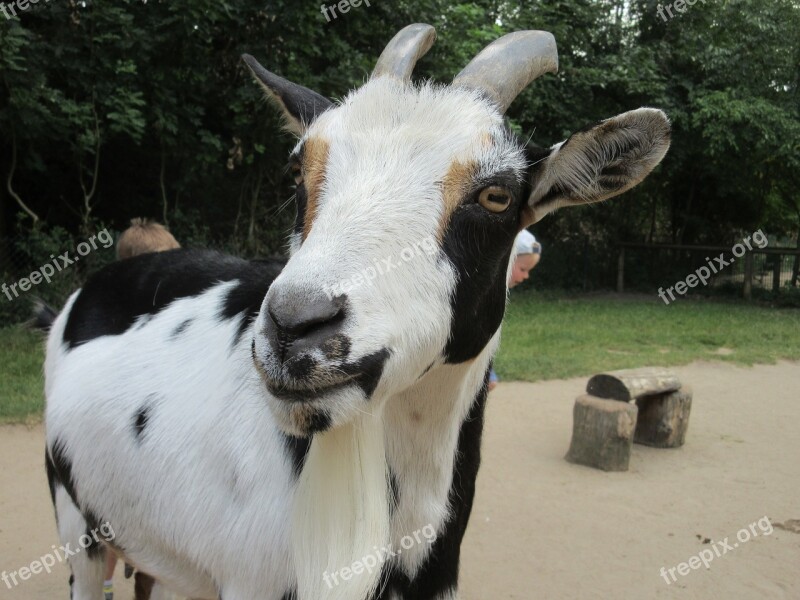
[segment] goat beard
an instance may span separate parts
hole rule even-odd
[[[292,524],[292,550],[297,583],[297,597],[303,600],[365,600],[373,596],[381,582],[381,561],[370,570],[363,569],[357,574],[352,572],[346,581],[341,575],[342,568],[352,569],[359,562],[363,567],[365,558],[378,556],[377,548],[386,548],[390,542],[390,496],[382,417],[361,412],[353,422],[314,436],[295,490]]]

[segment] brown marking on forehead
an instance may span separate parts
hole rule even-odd
[[[451,165],[447,173],[442,181],[443,209],[439,225],[437,236],[440,242],[443,238],[450,219],[464,197],[470,190],[475,176],[479,169],[478,163],[474,161],[461,162],[456,160]]]
[[[328,141],[320,138],[309,138],[304,145],[303,154],[303,174],[307,195],[307,204],[304,222],[303,239],[307,238],[317,214],[319,197],[324,182],[328,161],[330,145]]]

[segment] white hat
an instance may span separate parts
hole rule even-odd
[[[524,228],[517,236],[515,240],[516,255],[527,254],[541,254],[541,244],[537,242],[536,237]]]

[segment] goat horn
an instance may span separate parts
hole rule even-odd
[[[558,71],[558,57],[555,39],[551,33],[542,31],[521,31],[506,35],[489,45],[472,60],[456,77],[453,82],[454,86],[480,90],[486,92],[498,105],[502,113],[505,113],[516,97],[534,80],[545,73]]]
[[[373,78],[387,75],[409,82],[416,63],[429,51],[436,39],[436,31],[432,26],[424,24],[414,24],[406,27],[396,34],[386,47],[380,57],[372,74]]]

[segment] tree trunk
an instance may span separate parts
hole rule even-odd
[[[624,370],[595,375],[588,381],[586,391],[595,397],[629,402],[644,396],[658,394],[675,391],[681,388],[681,382],[675,374],[665,369],[656,367]]]
[[[23,211],[32,219],[34,228],[39,223],[40,219],[38,215],[26,205],[26,204],[13,188],[13,179],[17,165],[17,143],[15,133],[12,128],[12,157],[9,171],[6,182],[6,188],[9,194],[16,202]]]
[[[573,432],[569,450],[565,458],[570,462],[609,471],[628,471],[629,463],[634,434],[636,426],[638,409],[635,404],[597,398],[589,395],[583,395],[576,400],[573,412]]]
[[[690,388],[684,387],[677,391],[659,395],[639,398],[636,402],[639,410],[634,441],[640,444],[662,448],[676,448],[684,444],[689,422],[692,400],[692,392]]]
[[[798,287],[798,280],[800,277],[800,253],[799,254],[794,255],[791,283],[792,287]],[[800,212],[799,210],[797,214],[798,220],[798,227],[797,236],[796,249],[800,252]]]

